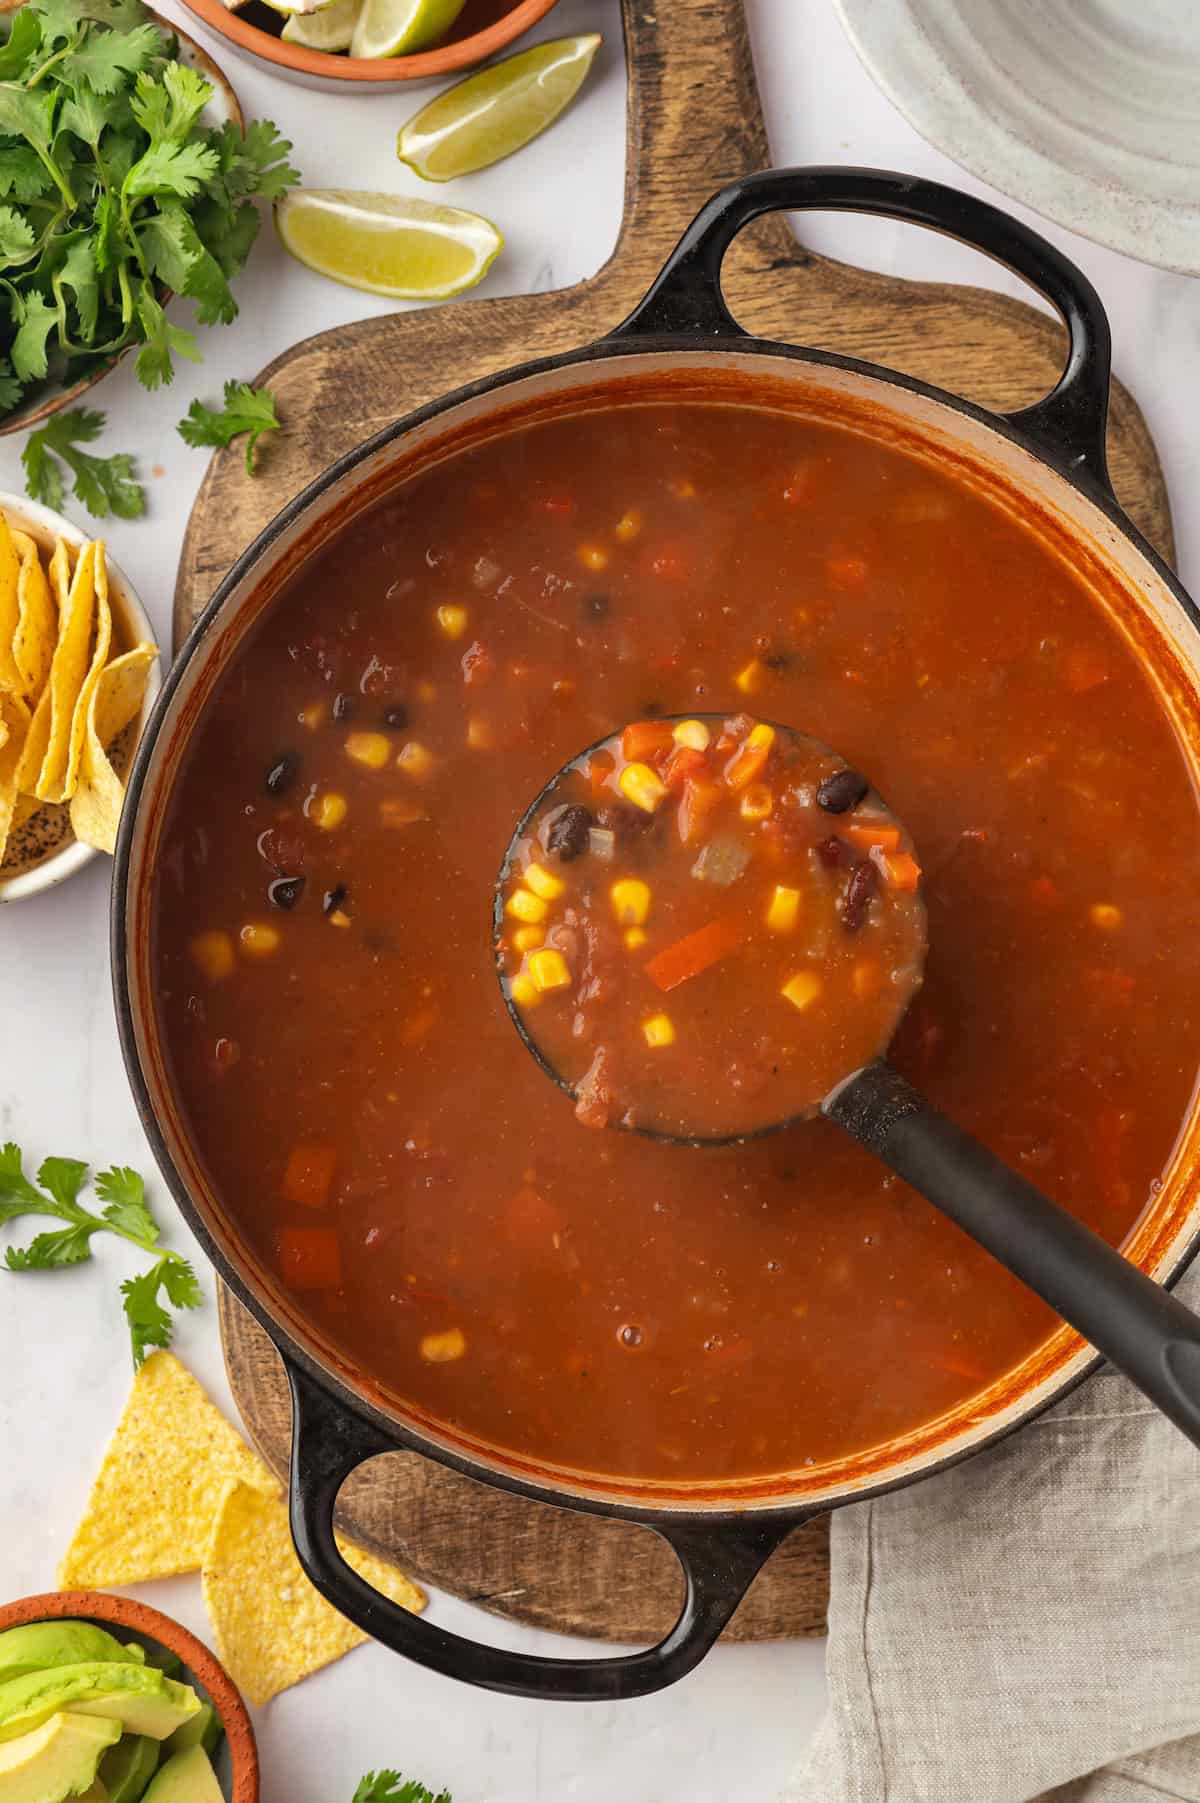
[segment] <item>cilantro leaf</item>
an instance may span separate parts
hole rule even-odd
[[[0,357],[0,414],[16,406],[21,394],[21,384],[12,371],[11,366],[6,359]]]
[[[10,197],[20,203],[27,203],[36,199],[55,184],[41,159],[33,149],[25,145],[9,145],[0,150],[0,197]],[[18,18],[26,16],[23,12],[18,14]]]
[[[166,65],[158,78],[139,74],[135,95],[130,104],[134,116],[152,141],[181,144],[214,92],[213,85],[197,72],[181,63],[174,62]]]
[[[10,206],[0,206],[0,267],[27,262],[33,252],[35,242],[33,230],[23,215]]]
[[[202,1290],[194,1269],[188,1261],[176,1256],[170,1256],[162,1266],[162,1284],[170,1302],[176,1309],[192,1309],[200,1305],[202,1298]]]
[[[143,70],[161,48],[161,35],[153,24],[147,23],[125,33],[88,27],[82,44],[74,49],[66,68],[66,78],[75,89],[84,81],[99,95],[111,95],[122,89],[129,77]]]
[[[129,1326],[135,1370],[141,1366],[151,1348],[167,1348],[171,1338],[171,1319],[168,1311],[158,1299],[163,1267],[161,1260],[144,1273],[123,1281],[120,1286],[124,1311]]]
[[[54,508],[61,507],[64,489],[59,458],[72,470],[74,494],[91,513],[101,519],[111,513],[123,518],[136,518],[144,511],[145,495],[136,478],[135,464],[131,455],[119,453],[106,458],[93,456],[77,448],[80,443],[95,440],[103,424],[104,414],[80,408],[55,415],[30,434],[22,454],[28,494]]]
[[[90,1237],[97,1229],[97,1224],[85,1221],[76,1223],[62,1229],[40,1233],[24,1248],[7,1247],[5,1254],[5,1267],[11,1271],[47,1270],[60,1268],[86,1261],[91,1255]]]
[[[126,177],[123,186],[123,196],[127,204],[150,196],[167,194],[185,198],[193,198],[216,169],[216,153],[208,146],[196,143],[178,143],[169,141],[153,142]]]
[[[11,1140],[0,1147],[0,1221],[14,1217],[18,1214],[30,1212],[54,1213],[46,1200],[24,1173],[20,1148]]]
[[[62,1211],[72,1209],[89,1171],[87,1164],[74,1160],[48,1156],[42,1163],[37,1174],[37,1183],[40,1188],[49,1192]]]
[[[57,311],[47,303],[43,295],[35,290],[24,297],[14,297],[14,305],[19,323],[17,332],[9,348],[9,356],[15,373],[24,379],[45,377],[48,370],[47,340],[58,319]]]
[[[399,1772],[392,1770],[382,1770],[377,1773],[367,1773],[356,1788],[352,1803],[452,1803],[450,1793],[444,1790],[435,1795],[422,1784],[414,1780],[405,1781]]]
[[[80,336],[87,343],[94,337],[99,305],[99,285],[94,241],[88,236],[79,239],[71,246],[61,269],[55,279],[56,289],[69,288],[73,294]]]
[[[242,193],[254,192],[266,200],[274,202],[300,180],[299,173],[286,162],[287,156],[292,148],[291,142],[283,138],[272,121],[257,118],[248,123],[241,149],[241,161],[252,173],[243,176]]]
[[[160,1231],[145,1201],[144,1181],[140,1173],[129,1167],[113,1167],[97,1175],[95,1189],[103,1204],[102,1217],[109,1225],[127,1234],[132,1234],[149,1246],[158,1241]]]
[[[174,372],[171,356],[172,351],[191,361],[200,361],[200,353],[193,334],[172,324],[148,286],[143,285],[136,304],[137,313],[143,328],[144,342],[136,360],[136,372],[143,385],[152,389],[173,380]]]
[[[269,389],[255,389],[248,384],[231,380],[225,383],[223,407],[219,410],[210,409],[198,400],[193,400],[184,419],[178,425],[179,434],[189,445],[223,447],[244,432],[249,434],[246,450],[246,467],[251,476],[255,473],[254,460],[257,441],[265,432],[279,429],[280,425],[275,409],[275,397]]]
[[[19,79],[41,42],[42,34],[41,22],[32,6],[24,6],[13,15],[8,38],[0,49],[0,80],[7,81]]]

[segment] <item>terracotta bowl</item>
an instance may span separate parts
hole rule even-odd
[[[270,21],[266,5],[252,4],[249,18],[228,10],[221,0],[183,0],[188,9],[210,29],[245,54],[274,65],[278,71],[308,86],[335,90],[348,84],[393,88],[407,82],[434,79],[476,66],[506,48],[552,10],[558,0],[470,0],[444,42],[429,50],[395,58],[370,60],[311,50],[283,41],[277,34],[284,20]]]
[[[252,1723],[240,1693],[213,1654],[182,1625],[151,1607],[122,1595],[86,1590],[74,1590],[31,1596],[0,1606],[0,1630],[49,1619],[80,1619],[127,1632],[166,1648],[180,1659],[185,1680],[194,1684],[212,1704],[224,1727],[227,1766],[217,1773],[229,1803],[258,1803],[260,1793],[257,1749]]]

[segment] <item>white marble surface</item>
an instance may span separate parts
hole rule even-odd
[[[474,1693],[366,1647],[259,1713],[267,1803],[348,1803],[360,1772],[385,1763],[450,1787],[460,1803],[709,1803],[774,1797],[823,1707],[822,1647],[808,1643],[718,1650],[698,1672],[665,1695],[622,1706],[542,1706]],[[0,1598],[48,1587],[130,1378],[115,1285],[134,1265],[117,1245],[99,1247],[99,1267],[50,1277],[0,1277]],[[99,862],[70,885],[32,903],[0,910],[0,1136],[18,1138],[33,1161],[50,1152],[150,1166],[122,1075],[111,1013],[106,958],[106,870]],[[295,339],[386,304],[325,282],[285,260],[268,230],[239,291],[243,313],[233,328],[203,334],[205,365],[183,367],[172,391],[148,397],[125,366],[93,398],[109,412],[108,448],[137,449],[150,494],[148,517],[113,529],[110,539],[167,641],[175,559],[205,455],[185,448],[173,429],[194,394],[215,399],[225,376],[248,377]],[[587,95],[553,135],[507,166],[462,182],[454,197],[498,219],[509,241],[485,293],[556,287],[595,270],[617,233],[622,175],[623,82],[616,0],[562,0],[552,30],[605,29],[609,42]],[[829,0],[748,0],[775,161],[864,162],[927,173],[983,191],[922,143],[867,79],[842,36]],[[1200,583],[1200,438],[1194,398],[1200,390],[1200,287],[1051,230],[1096,280],[1113,314],[1118,367],[1138,395],[1157,437],[1172,486],[1184,576]],[[231,59],[228,65],[248,110],[273,116],[293,139],[308,183],[417,188],[391,150],[410,96],[319,97]],[[944,241],[876,223],[808,219],[804,235],[815,247],[901,273],[985,282],[1002,280],[996,270]],[[179,1350],[215,1395],[228,1405],[212,1301],[180,1330]],[[186,1578],[145,1588],[145,1597],[205,1632],[197,1580]],[[436,1620],[486,1635],[503,1631],[468,1606],[436,1597]],[[0,440],[0,488],[20,489],[19,440]],[[151,1185],[172,1245],[184,1248],[187,1236],[156,1184]],[[176,0],[160,0],[164,12],[183,17]]]

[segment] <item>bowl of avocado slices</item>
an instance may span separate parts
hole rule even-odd
[[[109,1593],[74,1591],[28,1597],[0,1608],[0,1803],[259,1803],[258,1761],[252,1725],[241,1696],[213,1654],[181,1624],[140,1602]]]

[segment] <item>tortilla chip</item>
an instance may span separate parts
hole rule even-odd
[[[11,537],[20,561],[17,620],[12,646],[14,659],[21,681],[21,691],[33,706],[41,695],[47,680],[57,639],[58,611],[41,560],[40,549],[33,539],[18,531],[13,531]]]
[[[277,1495],[277,1483],[174,1355],[156,1350],[137,1372],[123,1413],[94,1484],[82,1518],[57,1572],[59,1588],[92,1588],[131,1583],[200,1569],[226,1485],[233,1478]]]
[[[285,1502],[236,1480],[226,1488],[201,1574],[204,1598],[214,1632],[216,1653],[235,1683],[257,1706],[352,1650],[368,1638],[322,1598],[303,1573],[292,1544]],[[428,1602],[424,1593],[396,1569],[338,1537],[338,1548],[365,1581],[402,1606],[419,1613]]]
[[[67,766],[63,783],[63,793],[54,799],[69,800],[75,793],[92,698],[109,657],[112,646],[112,618],[108,592],[106,553],[103,540],[94,543],[95,639],[91,662],[83,679],[73,712],[70,727]]]
[[[49,746],[52,707],[49,677],[37,702],[25,745],[25,750],[17,768],[16,778],[19,794],[37,799],[34,792]],[[65,541],[59,538],[48,567],[49,583],[55,606],[60,636],[66,616],[71,584],[69,556]]]
[[[155,645],[141,644],[114,660],[102,670],[91,696],[76,789],[70,803],[70,820],[76,839],[110,854],[115,850],[116,833],[124,798],[124,787],[106,752],[142,707],[148,676],[158,654]]]
[[[97,577],[103,566],[103,544],[99,540],[81,548],[65,606],[60,616],[59,633],[47,687],[51,707],[46,753],[32,791],[42,800],[60,802],[68,799],[74,788],[74,774],[78,762],[75,723],[79,716],[78,741],[82,746],[83,722],[78,709],[86,686],[89,699],[92,682],[107,659],[111,625],[105,582],[102,592]],[[103,612],[97,609],[102,594]]]
[[[0,690],[0,864],[2,864],[18,798],[16,777],[30,723],[29,710],[17,695]]]
[[[22,688],[21,674],[13,653],[13,645],[17,632],[19,601],[20,560],[5,518],[0,513],[0,689],[16,692]]]

